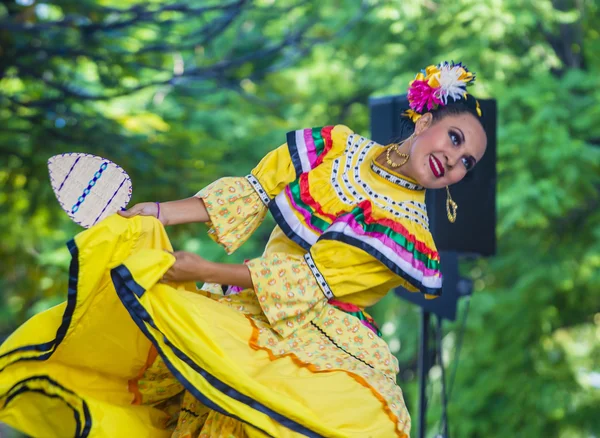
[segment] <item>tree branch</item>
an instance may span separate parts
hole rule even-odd
[[[215,81],[220,84],[235,82],[235,73],[242,66],[253,64],[251,73],[244,75],[255,82],[269,74],[293,64],[311,51],[314,46],[343,35],[351,29],[369,7],[369,2],[363,0],[356,14],[340,29],[328,37],[309,38],[309,32],[319,20],[309,19],[303,24],[299,23],[289,32],[276,40],[260,39],[251,43],[258,48],[241,52],[240,48],[247,44],[243,39],[247,32],[240,26],[236,37],[227,43],[231,48],[229,53],[209,65],[193,65],[179,72],[162,67],[173,52],[184,53],[195,50],[199,46],[206,47],[227,30],[245,13],[255,7],[247,0],[237,0],[226,3],[195,7],[183,2],[168,4],[139,4],[126,9],[95,7],[95,12],[102,15],[101,23],[81,24],[82,16],[66,16],[63,20],[38,23],[21,23],[16,20],[0,22],[0,27],[18,29],[27,38],[35,37],[39,43],[36,35],[45,30],[76,30],[81,38],[70,39],[71,43],[57,47],[36,47],[32,40],[11,53],[11,67],[16,67],[16,75],[45,87],[49,91],[29,99],[20,94],[4,95],[14,107],[52,111],[55,106],[65,102],[68,106],[75,102],[105,101],[130,95],[147,88],[165,86],[175,86],[190,81]],[[166,20],[158,21],[159,15],[166,12],[176,12],[184,14],[183,23],[190,17],[203,17],[209,12],[221,12],[182,39],[182,44],[172,44],[165,42],[149,45],[136,50],[124,50],[117,45],[102,45],[98,41],[98,47],[80,40],[89,41],[89,35],[110,30],[129,28],[135,29],[142,23],[152,21],[162,26]],[[84,57],[110,70],[113,66],[132,70],[149,69],[153,74],[151,78],[134,86],[125,86],[117,81],[109,86],[102,84],[104,92],[91,92],[86,84],[78,84],[77,65],[51,64],[47,61],[55,57],[62,59]],[[310,0],[300,0],[292,5],[282,8],[265,8],[262,14],[270,17],[276,11],[289,11],[310,4]],[[147,63],[146,55],[158,54],[157,65]],[[45,56],[43,63],[32,63],[32,59],[41,53]],[[236,85],[229,88],[240,90]]]

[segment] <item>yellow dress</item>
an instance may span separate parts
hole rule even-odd
[[[249,237],[270,210],[277,223],[262,256],[247,262],[255,288],[228,294],[211,293],[211,284],[199,291],[194,284],[163,284],[158,281],[173,263],[172,248],[162,225],[151,217],[110,217],[75,237],[68,245],[72,255],[67,302],[34,316],[10,336],[0,348],[0,420],[34,437],[312,437],[408,437],[411,422],[396,378],[399,365],[386,344],[358,313],[349,310],[373,305],[391,289],[400,286],[433,297],[441,292],[439,258],[430,234],[422,187],[378,166],[373,160],[384,148],[342,126],[297,130],[288,134],[286,144],[267,155],[248,177],[220,179],[196,194],[203,199],[210,216],[209,234],[231,254]]]

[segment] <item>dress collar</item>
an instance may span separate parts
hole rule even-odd
[[[409,190],[422,191],[425,189],[424,187],[415,183],[408,179],[404,176],[394,172],[388,169],[383,168],[380,164],[375,161],[375,157],[371,161],[371,168],[375,174],[376,174],[392,183]]]

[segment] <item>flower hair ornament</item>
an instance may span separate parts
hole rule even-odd
[[[429,66],[417,74],[414,80],[410,83],[408,91],[408,99],[410,108],[403,114],[415,123],[421,117],[424,112],[435,110],[448,104],[454,102],[467,99],[467,86],[471,85],[475,80],[475,74],[471,72],[461,63],[448,62],[444,62],[436,66]],[[478,101],[476,104],[476,111],[480,118],[482,116]]]

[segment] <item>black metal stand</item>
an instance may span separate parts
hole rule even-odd
[[[427,379],[427,375],[431,367],[429,342],[430,336],[430,323],[431,313],[421,307],[421,320],[419,350],[418,362],[419,394],[419,399],[418,438],[425,438],[426,432],[427,404],[426,389]],[[437,348],[435,353],[437,356],[441,370],[441,395],[442,411],[440,432],[435,438],[449,438],[447,411],[447,404],[446,383],[445,368],[442,355],[442,318],[437,315],[437,324],[434,335],[437,339]]]
[[[421,308],[421,316],[420,341],[418,361],[419,376],[419,418],[418,422],[419,426],[418,433],[418,438],[425,438],[427,401],[426,396],[426,377],[429,370],[428,358],[429,352],[429,337],[430,313],[423,308]]]
[[[443,346],[442,341],[443,337],[442,322],[442,318],[437,315],[436,338],[437,351],[436,349],[437,357],[441,371],[441,396],[442,412],[440,432],[442,438],[449,438],[447,408],[448,406],[446,384],[445,367],[443,360]]]

